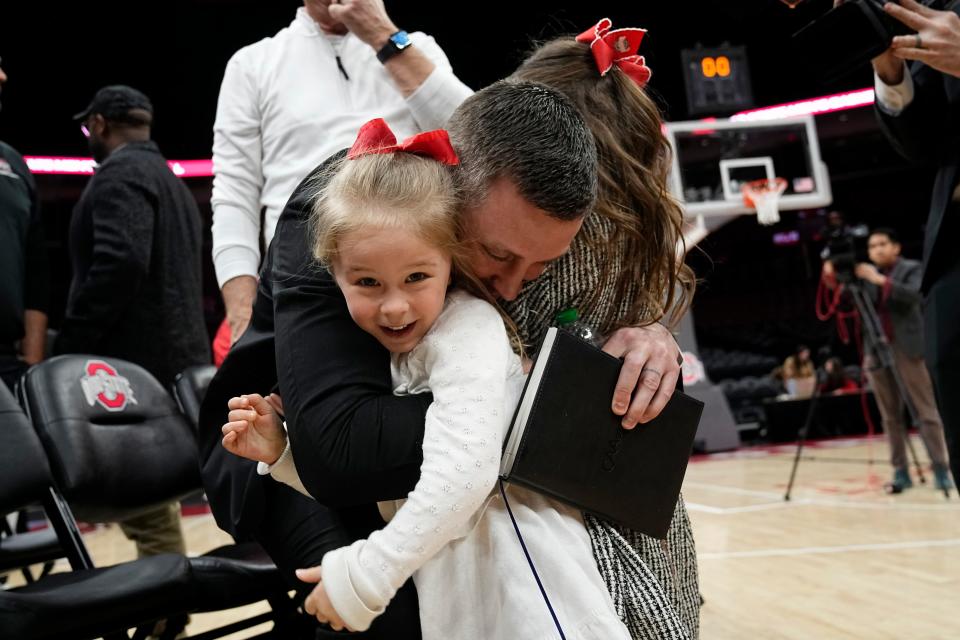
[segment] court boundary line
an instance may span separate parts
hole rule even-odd
[[[842,553],[868,551],[887,551],[960,546],[960,537],[951,539],[930,540],[884,543],[871,543],[847,545],[823,546],[814,546],[793,548],[767,549],[743,551],[713,552],[697,553],[698,560],[710,560],[767,557],[782,557]]]

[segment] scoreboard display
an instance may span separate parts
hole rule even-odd
[[[688,113],[692,116],[708,114],[718,115],[750,108],[754,106],[751,82],[745,46],[728,47],[709,49],[704,48],[686,49],[681,52],[683,65],[687,97]]]

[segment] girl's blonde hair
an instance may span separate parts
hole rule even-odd
[[[317,179],[310,223],[311,250],[314,257],[324,267],[330,268],[338,254],[340,243],[347,234],[365,228],[401,229],[452,255],[452,284],[490,303],[500,312],[516,350],[520,344],[515,324],[503,311],[473,271],[465,258],[461,212],[461,199],[454,168],[431,159],[404,152],[372,154],[349,160],[345,157],[331,164]]]
[[[343,159],[332,164],[327,172],[320,178],[311,218],[312,255],[325,267],[330,267],[337,255],[341,239],[349,233],[367,227],[404,229],[445,251],[454,253],[458,243],[459,198],[453,176],[449,168],[439,162],[407,153],[368,154],[352,160]]]

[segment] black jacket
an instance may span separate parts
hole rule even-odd
[[[898,116],[890,116],[877,106],[876,111],[882,128],[898,152],[912,162],[935,166],[937,170],[925,232],[922,289],[927,292],[934,282],[956,264],[960,254],[957,250],[956,239],[960,229],[960,206],[952,202],[952,195],[960,179],[960,79],[940,72],[922,63],[913,63],[909,69],[914,83],[915,93],[913,101]],[[953,10],[960,13],[960,7]]]
[[[307,224],[314,177],[323,169],[321,165],[300,184],[283,211],[263,267],[250,327],[234,346],[209,388],[201,410],[200,433],[204,486],[218,524],[233,535],[248,536],[258,528],[264,511],[264,479],[256,475],[255,464],[229,454],[219,445],[229,397],[242,393],[269,391],[277,374],[294,452],[311,452],[294,458],[305,488],[322,504],[335,508],[354,537],[361,537],[382,524],[373,505],[376,501],[406,497],[420,476],[425,413],[433,398],[429,394],[401,397],[393,396],[388,353],[376,340],[353,323],[342,294],[330,275],[314,263],[310,254]]]
[[[196,203],[184,183],[172,173],[154,142],[129,143],[111,154],[89,182],[72,214],[69,242],[73,274],[65,317],[55,344],[56,353],[85,353],[123,358],[143,366],[165,385],[171,384],[176,374],[189,366],[210,362],[209,347],[202,311],[201,264],[201,218]]]
[[[885,302],[883,300],[883,289],[869,282],[865,283],[865,287],[879,311],[884,303],[889,314],[893,331],[893,345],[908,356],[918,358],[924,355],[922,304],[922,295],[920,291],[921,279],[923,271],[922,266],[918,261],[900,258],[894,266],[889,275],[890,289]],[[870,352],[873,347],[868,335],[864,334],[864,353]]]

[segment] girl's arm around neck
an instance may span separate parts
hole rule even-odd
[[[434,400],[427,412],[420,481],[389,524],[366,539],[327,554],[323,563],[323,583],[334,607],[352,629],[364,630],[385,607],[398,588],[419,568],[451,541],[468,533],[472,517],[484,504],[497,480],[503,431],[507,419],[504,404],[510,359],[514,357],[502,322],[496,310],[487,303],[462,295],[450,303],[419,349],[425,351],[425,364]]]

